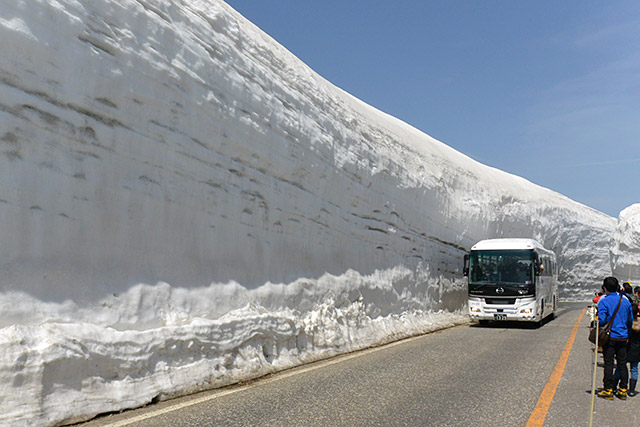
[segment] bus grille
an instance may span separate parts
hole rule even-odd
[[[516,300],[515,298],[500,299],[496,299],[486,298],[486,304],[501,305],[514,305]]]

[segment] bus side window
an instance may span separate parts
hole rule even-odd
[[[541,259],[542,261],[543,268],[542,275],[545,276],[549,275],[549,266],[548,259],[545,257],[544,257]]]

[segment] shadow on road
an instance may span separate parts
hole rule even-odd
[[[468,327],[477,328],[484,328],[517,329],[537,329],[543,326],[551,321],[551,317],[548,317],[539,324],[534,322],[502,321],[490,321],[486,324],[473,323]]]

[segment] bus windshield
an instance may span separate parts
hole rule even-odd
[[[533,283],[534,271],[533,250],[481,250],[471,252],[469,264],[470,271],[469,278],[469,283],[478,285],[491,284],[529,285]]]

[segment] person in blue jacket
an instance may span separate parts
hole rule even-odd
[[[626,400],[628,379],[627,358],[627,344],[633,321],[633,315],[631,303],[620,291],[619,281],[614,277],[606,277],[603,282],[605,289],[605,296],[598,301],[598,312],[599,328],[604,327],[611,319],[619,303],[621,304],[611,326],[610,337],[607,343],[603,345],[604,369],[604,388],[597,396],[613,401],[614,394],[622,400]],[[618,391],[613,391],[616,381],[613,374],[614,365],[614,356],[620,377]]]

